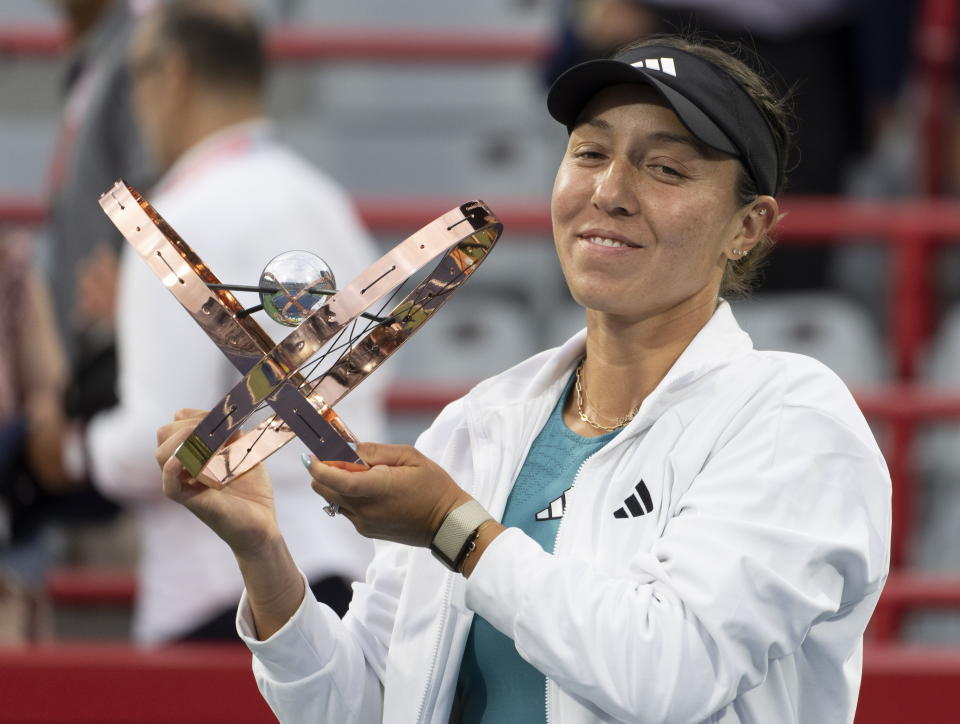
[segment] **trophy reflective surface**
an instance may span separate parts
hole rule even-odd
[[[224,285],[140,194],[121,180],[99,198],[101,207],[137,253],[244,377],[214,406],[176,453],[189,474],[211,487],[222,487],[297,436],[321,460],[338,460],[362,464],[351,445],[357,441],[333,408],[429,319],[485,258],[500,236],[503,226],[482,201],[471,201],[454,208],[400,243],[342,289],[336,290],[332,271],[317,257],[299,250],[279,255],[266,266],[257,286]],[[262,308],[283,324],[296,327],[283,339],[275,343],[250,314],[261,307],[246,309],[234,295],[237,290],[259,292]],[[388,311],[384,311],[410,277],[439,257],[437,267]],[[240,427],[263,406],[269,406],[275,414],[244,433]],[[304,369],[325,361],[333,355],[331,366],[313,378]],[[357,334],[358,318],[370,320]],[[384,307],[374,315],[368,311],[379,302]]]
[[[268,262],[260,277],[258,291],[263,309],[269,316],[282,325],[294,327],[302,323],[311,311],[322,304],[326,296],[336,291],[336,282],[332,271],[323,259],[307,251],[289,251],[278,255]]]

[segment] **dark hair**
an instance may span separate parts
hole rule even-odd
[[[695,39],[672,35],[662,35],[651,37],[618,50],[618,54],[626,50],[653,45],[672,47],[698,56],[714,64],[737,82],[749,96],[767,121],[773,136],[779,160],[779,176],[776,187],[782,190],[785,184],[785,172],[791,139],[791,117],[787,98],[780,96],[769,82],[737,56],[743,53],[743,46],[728,44],[711,44]],[[727,262],[721,283],[721,295],[741,295],[749,292],[757,280],[759,270],[772,250],[774,241],[766,234],[747,255]],[[755,182],[742,162],[739,166],[735,194],[738,205],[747,205],[759,196]]]
[[[262,31],[251,15],[245,12],[227,13],[215,3],[192,0],[171,0],[159,6],[158,42],[184,54],[191,69],[198,79],[214,88],[243,89],[257,92],[262,88],[266,70],[266,59]]]

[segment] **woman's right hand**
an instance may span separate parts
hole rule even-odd
[[[190,477],[174,454],[179,445],[186,440],[206,414],[206,410],[184,409],[177,412],[173,422],[158,429],[156,458],[161,467],[164,493],[170,499],[185,506],[227,543],[238,557],[253,557],[280,539],[280,532],[276,517],[271,483],[263,465],[257,465],[222,489],[211,488]]]
[[[303,580],[282,538],[276,517],[271,483],[263,465],[257,465],[222,489],[211,488],[191,478],[173,452],[189,436],[206,414],[203,410],[185,409],[177,413],[173,423],[161,427],[157,432],[158,447],[156,457],[162,471],[164,493],[168,498],[185,506],[227,543],[236,557],[247,592],[249,605],[257,635],[261,639],[269,638],[287,622],[304,600],[305,588]]]

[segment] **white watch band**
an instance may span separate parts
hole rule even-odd
[[[475,500],[471,500],[459,506],[448,514],[434,536],[430,549],[434,556],[449,569],[454,571],[459,572],[464,555],[470,543],[475,539],[478,528],[485,522],[494,518]]]

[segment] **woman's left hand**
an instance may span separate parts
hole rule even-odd
[[[312,488],[329,502],[340,506],[340,510],[353,524],[359,533],[367,537],[427,547],[449,511],[472,499],[441,467],[411,446],[367,443],[359,443],[357,451],[359,457],[372,467],[361,471],[353,464],[334,461],[319,462],[311,455],[308,470],[313,478]]]

